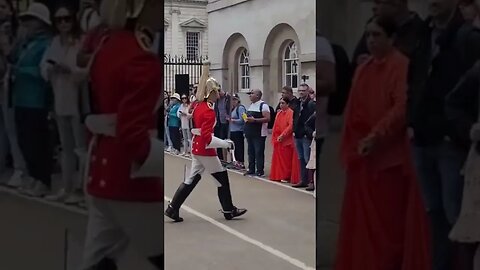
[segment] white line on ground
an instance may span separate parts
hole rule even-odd
[[[300,261],[300,260],[293,258],[286,254],[280,251],[261,242],[241,233],[241,232],[237,231],[226,225],[217,221],[212,218],[201,213],[183,204],[182,209],[202,219],[203,219],[217,227],[247,242],[256,246],[277,257],[301,269],[310,270],[315,270],[315,269],[306,265],[306,263]],[[166,196],[164,197],[166,201],[171,201],[172,199]]]
[[[16,189],[12,189],[0,186],[0,191],[11,194],[11,195],[25,199],[31,201],[33,201],[41,203],[45,205],[52,206],[64,210],[72,212],[83,215],[87,215],[88,214],[86,210],[81,209],[75,206],[69,206],[64,204],[53,202],[51,202],[41,198],[37,198],[24,195],[19,193]]]
[[[288,185],[274,181],[273,181],[263,178],[255,176],[256,177],[247,176],[250,178],[251,178],[267,183],[290,189],[295,191],[307,194],[313,197],[313,193],[299,188],[294,188]],[[175,157],[190,161],[191,161],[191,158],[188,158],[183,156],[173,155],[172,153],[166,152],[164,153],[167,154],[173,157]],[[227,169],[227,171],[243,176],[243,174],[242,172],[230,169]]]

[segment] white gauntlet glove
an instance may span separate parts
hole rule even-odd
[[[212,140],[209,145],[206,146],[206,149],[213,149],[217,148],[228,149],[233,149],[233,141],[229,140],[223,140],[214,136],[213,135]]]
[[[480,123],[475,123],[472,127],[470,131],[470,139],[474,142],[479,142],[480,140]]]

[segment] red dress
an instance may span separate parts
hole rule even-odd
[[[431,269],[431,263],[426,212],[422,202],[410,152],[410,145],[406,131],[406,90],[408,59],[395,50],[382,61],[371,59],[358,68],[347,107],[341,150],[342,161],[346,171],[346,185],[341,220],[340,231],[335,270],[424,270]],[[373,133],[378,137],[376,146],[368,156],[360,156],[357,151],[360,140]]]
[[[285,110],[279,110],[277,114],[272,132],[272,144],[273,146],[272,163],[270,175],[270,179],[274,181],[286,180],[290,180],[290,182],[295,183],[299,181],[299,168],[293,166],[296,158],[298,164],[299,163],[295,148],[293,137],[293,110],[289,108]],[[280,142],[277,141],[279,136],[283,136],[284,140]]]
[[[152,53],[147,51],[139,45],[134,33],[129,31],[117,31],[109,33],[109,38],[95,57],[91,70],[92,96],[92,106],[95,115],[116,115],[116,135],[113,137],[101,135],[97,135],[97,142],[92,150],[87,191],[92,196],[105,199],[124,201],[149,202],[163,202],[163,197],[162,179],[157,177],[139,179],[131,177],[133,164],[143,164],[151,154],[151,131],[156,129],[156,107],[161,99],[162,83],[162,68],[160,60]]]

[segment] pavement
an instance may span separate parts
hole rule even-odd
[[[249,209],[244,217],[238,220],[226,221],[221,213],[215,185],[211,176],[205,175],[185,203],[185,207],[180,211],[185,220],[181,223],[172,223],[170,219],[165,218],[165,259],[166,269],[177,269],[220,270],[227,269],[231,270],[242,269],[256,270],[265,269],[290,270],[301,269],[314,269],[315,263],[315,201],[311,193],[301,190],[297,190],[285,185],[277,184],[264,179],[247,177],[235,172],[229,172],[233,199],[236,206]],[[165,158],[165,189],[166,201],[170,200],[178,186],[182,182],[186,165],[188,171],[191,161],[184,158],[167,154]]]

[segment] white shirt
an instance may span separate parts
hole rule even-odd
[[[181,104],[177,113],[177,116],[180,118],[181,122],[181,129],[190,129],[190,124],[191,114],[188,113],[190,106],[188,105]],[[188,115],[182,115],[181,112],[182,112]]]
[[[269,105],[263,101],[261,100],[251,104],[247,111],[258,112],[266,112],[270,113]],[[262,126],[261,135],[262,137],[266,137],[268,134],[268,123],[263,123]],[[262,108],[260,110],[260,106],[263,102],[264,103]]]
[[[81,40],[77,41],[73,46],[65,46],[61,44],[59,36],[55,36],[50,45],[47,49],[43,57],[41,64],[41,71],[44,78],[51,83],[54,95],[55,107],[55,113],[60,116],[78,116],[79,114],[80,98],[79,100],[81,83],[87,78],[85,71],[77,67],[76,62],[76,57],[80,49],[82,43]],[[69,74],[55,73],[48,74],[48,69],[52,66],[47,60],[52,60],[57,63],[67,65],[73,72]]]
[[[316,128],[317,137],[323,137],[327,135],[328,131],[328,116],[327,112],[328,104],[328,97],[322,97],[318,100],[316,100],[316,104],[317,110],[316,115],[317,119],[317,123],[321,123]],[[329,41],[325,38],[317,35],[316,40],[316,61],[326,61],[335,64],[335,59],[332,47]],[[322,71],[317,69],[317,74]]]

